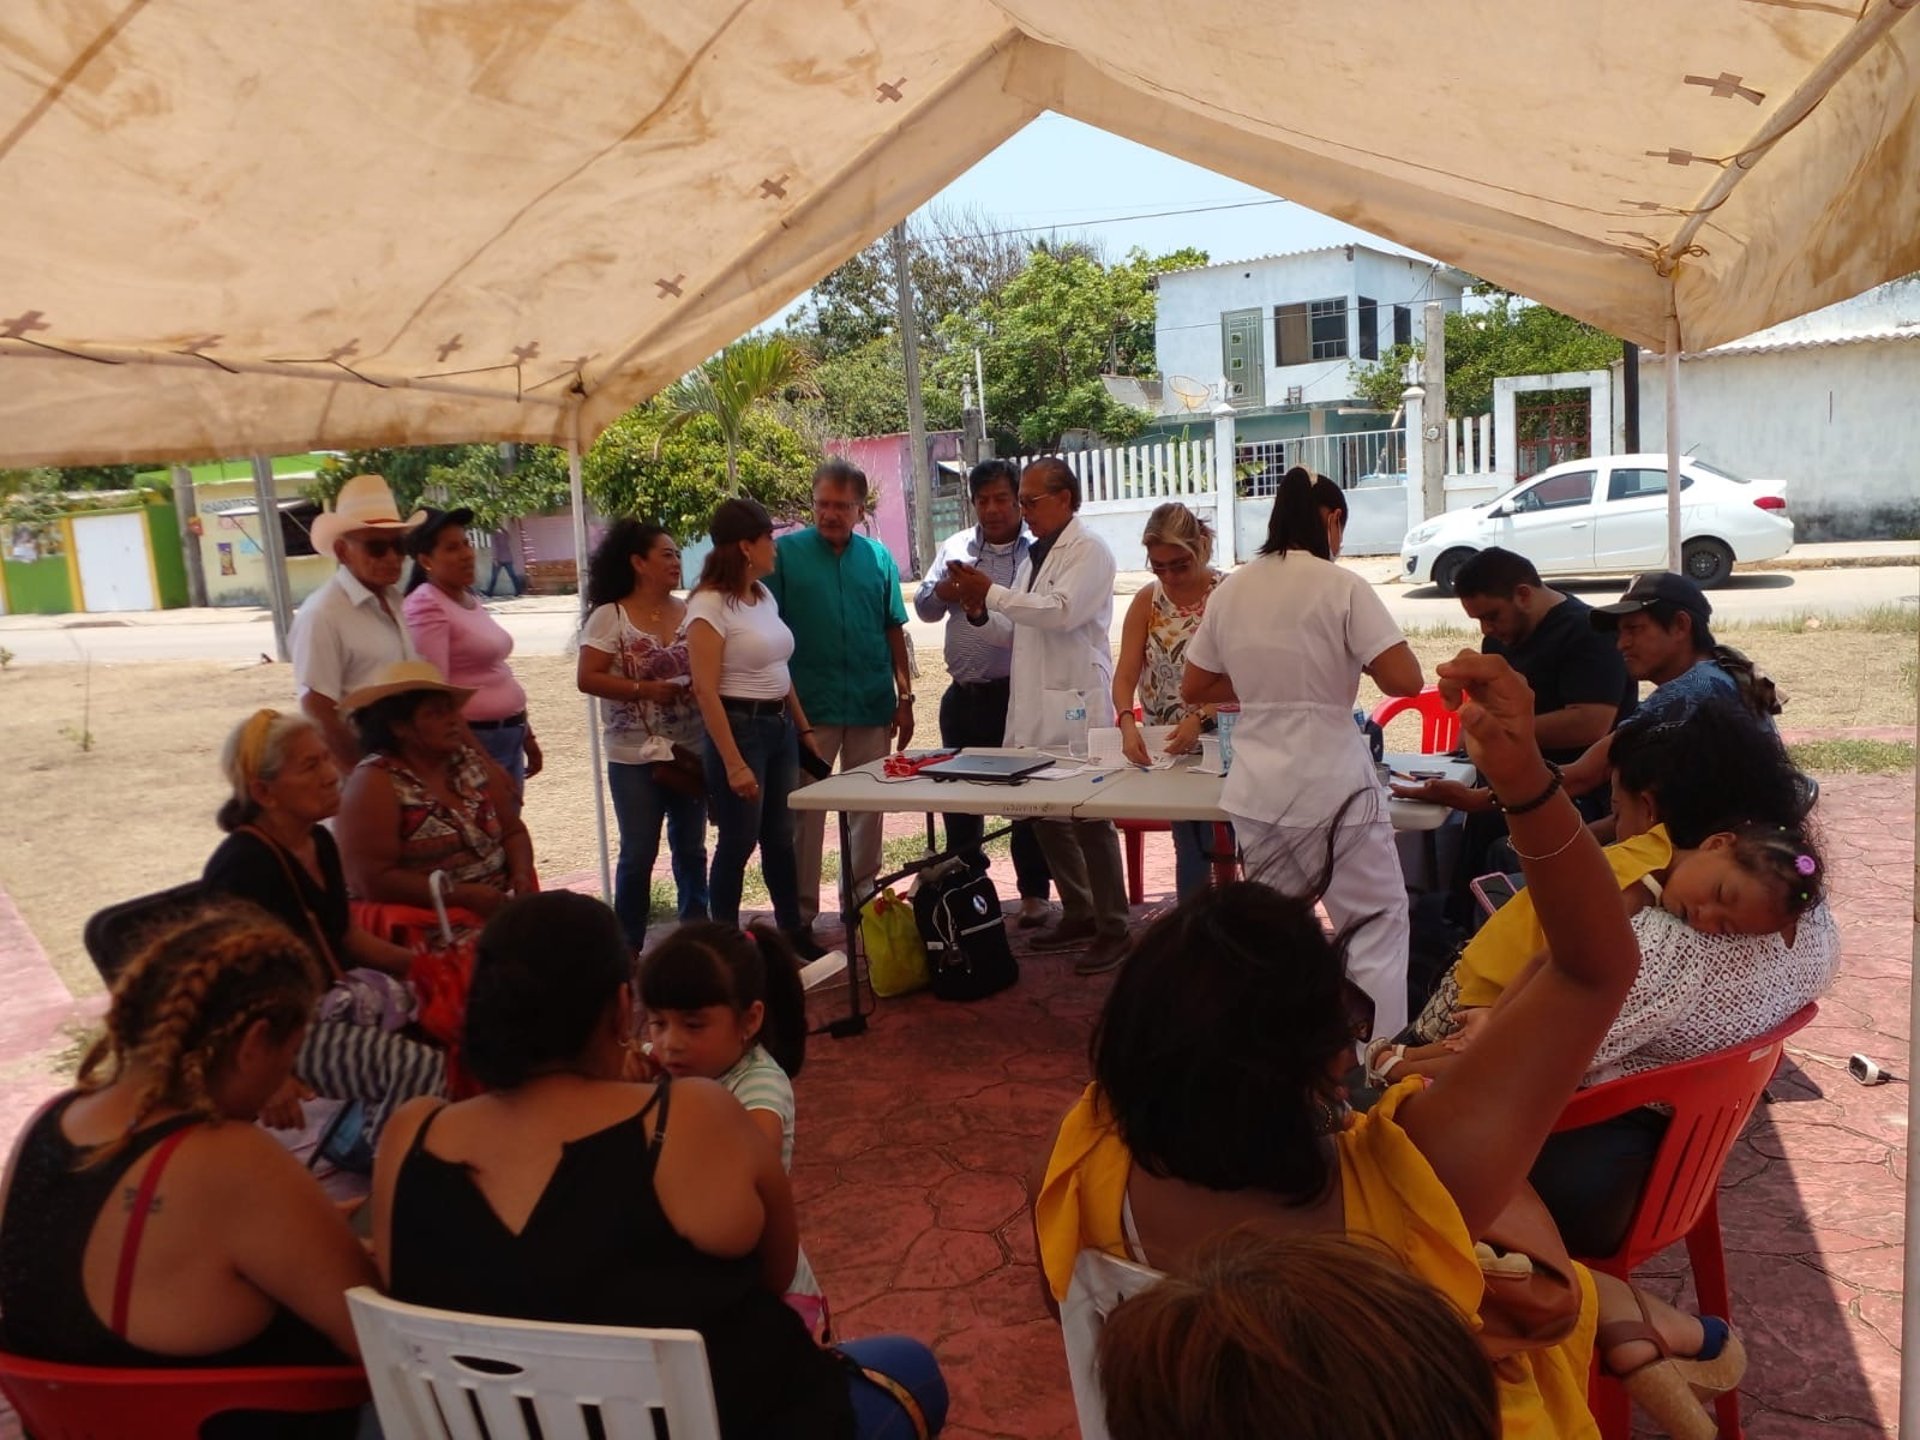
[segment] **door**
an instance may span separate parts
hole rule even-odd
[[[1588,469],[1549,476],[1516,493],[1506,504],[1507,517],[1492,521],[1493,542],[1530,559],[1542,574],[1575,573],[1591,569],[1594,555],[1593,498],[1595,471]]]
[[[1223,372],[1226,382],[1226,397],[1234,406],[1252,408],[1264,405],[1264,377],[1263,314],[1259,308],[1222,313]]]
[[[80,583],[79,608],[87,612],[152,610],[158,608],[144,513],[77,515],[72,521]]]
[[[1665,569],[1667,554],[1667,470],[1663,467],[1620,466],[1613,468],[1607,482],[1606,499],[1595,508],[1595,569],[1631,572]],[[1683,506],[1693,478],[1682,471]]]

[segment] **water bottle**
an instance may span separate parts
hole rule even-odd
[[[1089,726],[1088,711],[1083,698],[1072,703],[1065,713],[1068,756],[1083,760],[1089,756]]]
[[[1230,772],[1233,759],[1233,734],[1240,709],[1239,705],[1221,705],[1216,712],[1216,733],[1219,744],[1221,774]]]

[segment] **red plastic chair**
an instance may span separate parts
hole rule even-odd
[[[1810,1003],[1773,1030],[1744,1044],[1718,1053],[1602,1084],[1576,1094],[1555,1125],[1555,1133],[1589,1126],[1656,1102],[1671,1108],[1672,1120],[1660,1143],[1633,1221],[1618,1252],[1604,1257],[1577,1257],[1593,1268],[1627,1281],[1636,1267],[1681,1239],[1686,1242],[1700,1310],[1732,1320],[1717,1200],[1717,1187],[1728,1155],[1778,1066],[1786,1040],[1814,1019],[1818,1006]],[[1593,1412],[1607,1440],[1626,1440],[1630,1433],[1629,1401],[1623,1386],[1600,1370],[1597,1355],[1590,1394]],[[1742,1440],[1737,1389],[1715,1402],[1721,1440]]]
[[[138,1435],[144,1440],[197,1440],[202,1425],[213,1416],[233,1410],[260,1410],[302,1413],[352,1409],[369,1402],[370,1389],[361,1367],[273,1367],[228,1369],[84,1367],[39,1361],[0,1352],[0,1387],[33,1440],[96,1440],[100,1437]]]
[[[1144,904],[1144,835],[1151,832],[1171,832],[1171,824],[1163,820],[1138,820],[1127,819],[1114,822],[1123,839],[1129,904]],[[1238,862],[1233,850],[1230,827],[1224,823],[1215,823],[1211,848],[1215,885],[1225,885],[1238,879]]]
[[[1413,697],[1389,697],[1373,708],[1369,718],[1384,729],[1389,720],[1409,711],[1417,711],[1422,717],[1421,754],[1443,754],[1453,750],[1459,745],[1459,718],[1457,712],[1448,709],[1442,701],[1437,687],[1428,687]]]

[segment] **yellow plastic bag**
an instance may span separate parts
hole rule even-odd
[[[867,955],[870,984],[876,996],[888,999],[927,987],[931,981],[927,954],[917,926],[911,904],[890,888],[870,900],[861,910],[860,935]]]

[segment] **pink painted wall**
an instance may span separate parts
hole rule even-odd
[[[866,474],[875,497],[875,509],[865,528],[888,548],[904,578],[918,578],[910,557],[910,524],[905,501],[910,479],[910,437],[905,432],[885,435],[826,441],[825,450],[860,467]],[[959,459],[959,431],[930,432],[927,438],[930,466],[937,461]]]

